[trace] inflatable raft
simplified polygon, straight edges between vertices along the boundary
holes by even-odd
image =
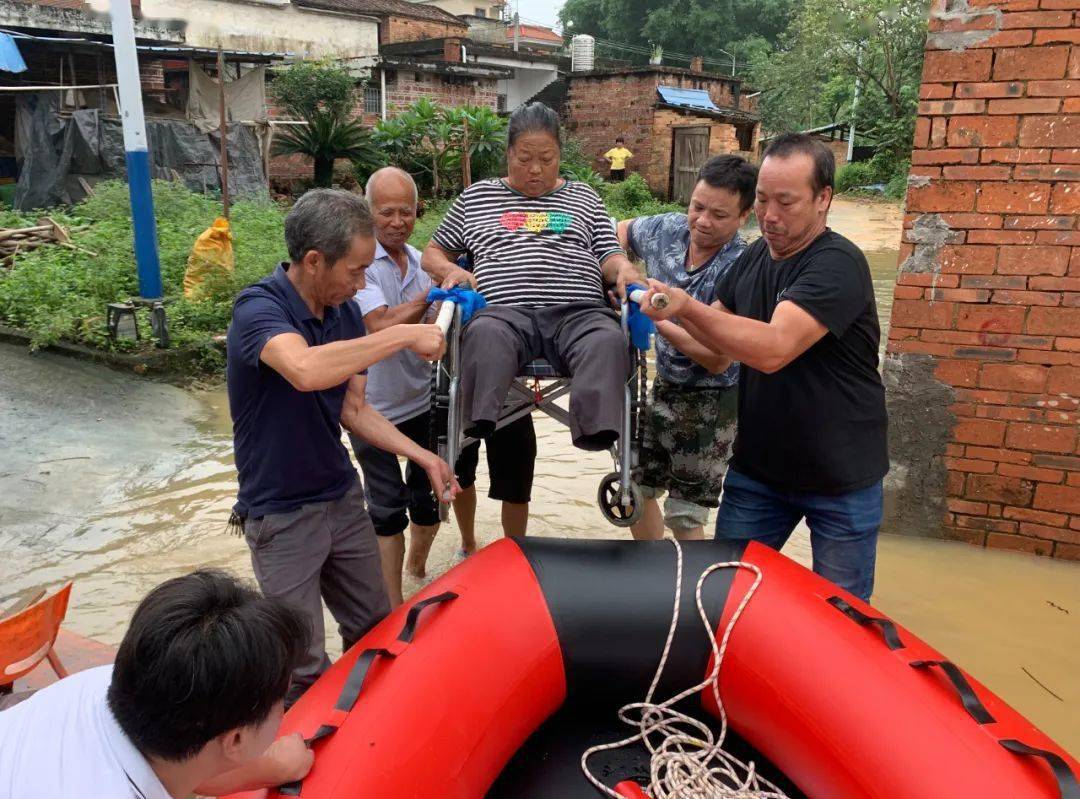
[[[528,540],[499,540],[451,571],[390,616],[340,659],[285,716],[283,732],[298,731],[313,741],[317,760],[308,778],[269,795],[376,799],[589,798],[601,795],[581,774],[581,753],[593,744],[625,737],[629,729],[614,718],[618,707],[644,698],[669,632],[675,588],[676,551],[669,542]],[[739,560],[758,566],[762,580],[731,633],[718,680],[736,752],[793,797],[817,799],[1080,799],[1078,762],[999,698],[898,624],[801,566],[758,544],[694,542],[685,544],[681,619],[657,696],[665,698],[700,682],[710,668],[710,647],[694,606],[694,586],[703,570],[714,562]],[[747,570],[725,569],[710,576],[703,587],[703,604],[719,635],[755,579]],[[648,785],[648,752],[640,748],[598,753],[589,765],[604,782],[633,797],[632,782]],[[707,691],[687,711],[708,718],[718,711]]]

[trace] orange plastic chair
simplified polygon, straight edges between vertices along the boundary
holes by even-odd
[[[68,672],[61,662],[53,647],[67,610],[72,583],[69,582],[55,594],[42,598],[43,591],[32,600],[30,605],[0,619],[0,689],[9,686],[36,667],[45,658],[59,678],[68,677]]]

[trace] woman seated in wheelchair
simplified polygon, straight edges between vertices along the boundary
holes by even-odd
[[[624,297],[626,284],[641,277],[622,251],[603,203],[591,186],[559,177],[561,139],[557,115],[545,105],[534,102],[515,111],[508,122],[507,177],[476,182],[457,198],[423,254],[422,267],[446,288],[468,282],[479,290],[489,304],[464,329],[460,378],[465,435],[485,439],[493,432],[512,382],[528,362],[542,358],[571,380],[570,407],[572,441],[581,450],[606,450],[617,440],[623,414],[624,388],[631,366],[627,342],[617,315],[606,301],[605,286],[612,286]],[[458,255],[469,252],[474,266],[472,275],[455,264]]]

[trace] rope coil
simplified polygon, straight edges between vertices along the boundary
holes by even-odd
[[[696,583],[695,598],[697,609],[709,640],[713,656],[713,667],[705,680],[658,704],[653,698],[668,659],[679,618],[682,593],[683,555],[679,541],[672,540],[676,550],[676,586],[672,620],[661,658],[644,701],[625,705],[618,712],[620,720],[639,731],[625,739],[592,747],[582,754],[581,767],[587,779],[605,795],[618,799],[622,797],[594,776],[588,766],[588,759],[597,752],[618,749],[641,741],[650,753],[650,783],[645,787],[650,799],[789,799],[782,790],[756,772],[755,762],[744,763],[722,749],[728,730],[727,715],[720,697],[718,677],[731,632],[762,580],[762,572],[756,565],[740,561],[715,562],[704,570]],[[733,614],[718,644],[703,604],[702,591],[704,583],[711,574],[723,568],[744,569],[755,573],[755,579]],[[706,723],[673,709],[677,703],[705,689],[711,690],[719,710],[721,725],[718,735]]]

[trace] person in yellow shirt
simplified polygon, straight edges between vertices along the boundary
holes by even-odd
[[[606,152],[603,157],[610,163],[609,179],[613,182],[621,181],[625,179],[626,169],[626,161],[633,156],[632,152],[627,149],[624,145],[624,138],[620,136],[615,139],[615,147]]]

